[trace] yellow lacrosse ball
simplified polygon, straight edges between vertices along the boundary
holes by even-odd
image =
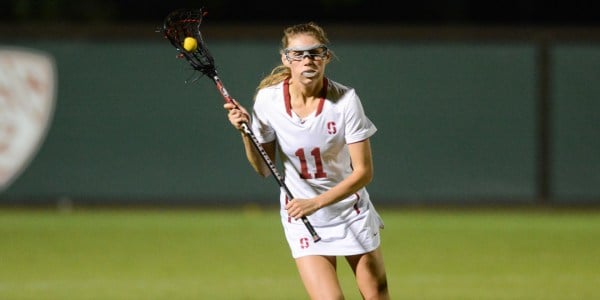
[[[186,37],[184,40],[183,44],[183,48],[187,51],[189,52],[193,52],[196,51],[198,45],[196,39],[192,37]]]

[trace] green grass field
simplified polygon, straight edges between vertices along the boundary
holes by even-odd
[[[0,299],[270,299],[307,299],[286,245],[276,211],[268,209],[212,210],[109,209],[95,210],[76,209],[72,211],[0,209]],[[587,211],[539,209],[463,210],[389,209],[379,208],[387,226],[382,233],[384,254],[393,299],[528,299],[600,299],[600,212],[596,210]],[[352,275],[344,261],[339,260],[339,273],[347,299],[361,299],[354,286]]]

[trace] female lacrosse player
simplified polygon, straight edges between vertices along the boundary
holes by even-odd
[[[284,190],[281,194],[281,218],[286,237],[303,283],[311,299],[344,299],[336,272],[336,257],[345,257],[355,275],[358,287],[364,299],[389,299],[385,267],[380,245],[379,229],[384,225],[372,203],[365,187],[373,178],[373,166],[369,139],[377,130],[365,114],[359,98],[354,90],[324,76],[326,66],[334,56],[328,48],[326,34],[322,28],[311,22],[286,28],[282,39],[281,62],[258,86],[251,118],[246,109],[238,104],[224,104],[229,120],[236,129],[242,130],[242,123],[247,122],[273,162],[277,152],[283,164],[285,182],[295,199],[288,199]],[[247,158],[255,170],[263,176],[267,176],[270,171],[248,137],[242,133]],[[322,239],[313,243],[310,233],[300,220],[303,216],[307,217]]]

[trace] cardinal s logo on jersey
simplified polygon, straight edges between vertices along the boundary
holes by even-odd
[[[327,122],[327,132],[328,134],[333,135],[337,133],[337,130],[335,122],[331,121],[329,122]]]

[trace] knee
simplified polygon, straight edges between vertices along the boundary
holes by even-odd
[[[377,290],[379,295],[388,295],[388,283],[386,278],[383,278],[379,283],[377,287]]]
[[[389,295],[387,279],[384,277],[377,281],[375,286],[367,291],[362,295],[365,300],[376,300],[389,299],[390,297]]]

